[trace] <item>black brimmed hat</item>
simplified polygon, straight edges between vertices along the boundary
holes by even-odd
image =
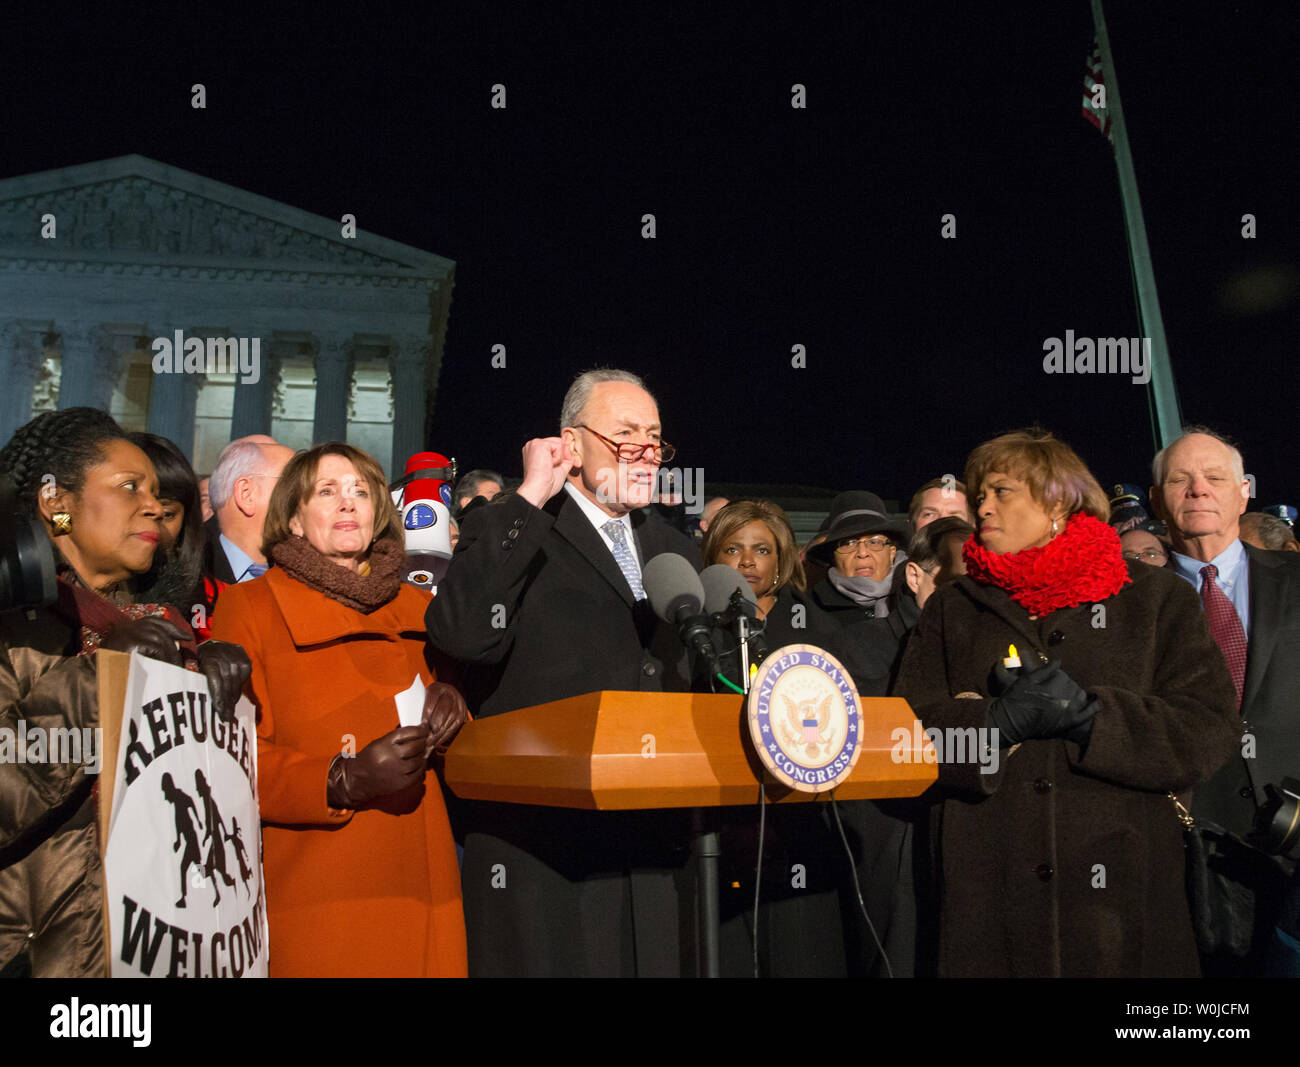
[[[833,499],[825,531],[825,540],[808,551],[808,556],[833,565],[835,547],[842,539],[881,533],[888,536],[901,548],[905,548],[911,534],[910,523],[905,519],[892,516],[886,511],[883,501],[876,494],[866,491],[849,491],[840,494]]]

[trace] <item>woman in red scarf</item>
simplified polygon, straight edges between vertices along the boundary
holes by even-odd
[[[1184,888],[1182,830],[1171,794],[1207,780],[1232,753],[1238,734],[1233,687],[1192,588],[1172,574],[1124,561],[1118,537],[1106,523],[1108,499],[1076,453],[1049,434],[1035,430],[1007,434],[979,446],[968,459],[965,475],[977,513],[977,533],[963,548],[968,573],[935,592],[912,635],[896,686],[936,741],[940,763],[934,889],[938,907],[938,972],[946,976],[1096,977],[1197,975],[1198,961]]]
[[[98,720],[95,650],[138,651],[149,657],[202,670],[208,676],[217,706],[229,712],[248,673],[248,661],[240,649],[214,641],[197,649],[183,609],[155,602],[137,586],[151,568],[162,536],[163,509],[153,463],[108,414],[85,407],[45,413],[19,429],[0,452],[0,470],[15,483],[17,512],[40,523],[52,540],[60,566],[55,604],[0,615],[0,725],[10,738],[31,728],[95,728]],[[103,939],[103,883],[99,855],[95,767],[73,762],[21,762],[0,758],[0,974],[69,977],[103,976],[107,973]]]

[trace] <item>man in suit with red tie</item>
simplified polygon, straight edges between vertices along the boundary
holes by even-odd
[[[1155,456],[1150,496],[1155,514],[1166,522],[1174,550],[1170,565],[1200,592],[1212,634],[1224,655],[1238,693],[1243,720],[1242,749],[1212,779],[1194,792],[1192,815],[1244,837],[1251,830],[1257,806],[1264,801],[1264,785],[1300,775],[1300,580],[1300,555],[1259,550],[1239,540],[1239,520],[1251,495],[1240,452],[1212,430],[1190,426],[1181,437]],[[1255,901],[1255,937],[1249,954],[1240,958],[1218,956],[1202,959],[1207,975],[1259,974],[1270,948],[1286,880],[1295,872],[1293,862],[1242,854],[1241,881]]]

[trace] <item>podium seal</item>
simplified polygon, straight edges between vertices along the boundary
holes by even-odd
[[[850,775],[861,752],[861,712],[858,694],[848,673],[837,659],[816,646],[793,643],[769,653],[755,677],[747,699],[750,734],[760,760],[774,778],[796,791],[819,793],[833,789]]]

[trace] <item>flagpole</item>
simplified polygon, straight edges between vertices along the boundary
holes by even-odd
[[[1144,336],[1150,339],[1152,364],[1149,388],[1155,407],[1155,429],[1159,447],[1166,447],[1180,435],[1182,423],[1167,342],[1161,314],[1144,220],[1108,34],[1100,0],[1091,0],[1095,30],[1103,64],[1107,114],[1111,116],[1111,130],[1141,327]]]

